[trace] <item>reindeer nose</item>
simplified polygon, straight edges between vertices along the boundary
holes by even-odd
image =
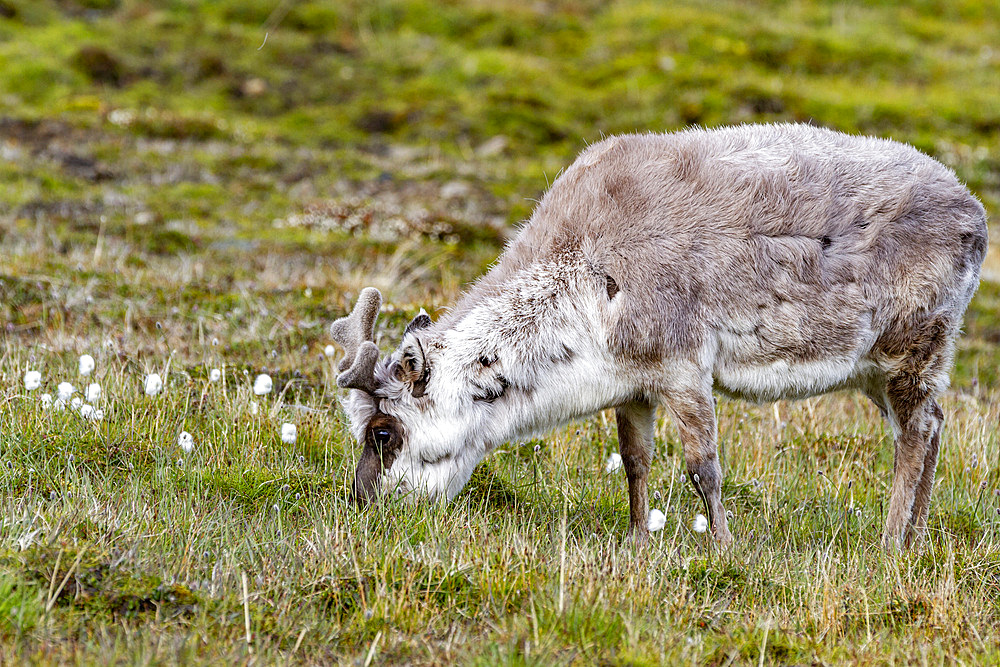
[[[365,447],[359,460],[352,488],[352,501],[359,507],[364,507],[376,499],[379,476],[382,471],[381,459],[372,447]]]
[[[362,509],[373,503],[377,498],[377,496],[374,484],[368,484],[364,482],[360,482],[356,479],[353,484],[350,499],[351,503],[355,505],[358,509]]]

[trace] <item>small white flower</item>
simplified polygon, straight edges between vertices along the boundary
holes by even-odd
[[[27,371],[24,376],[24,384],[26,390],[31,391],[38,388],[41,384],[41,373],[38,371]]]
[[[210,370],[209,378],[210,382],[218,382],[221,378],[221,372],[219,368],[214,368]]]
[[[708,519],[704,515],[699,513],[695,517],[692,526],[694,531],[700,533],[704,533],[708,528]]]
[[[281,425],[281,440],[286,444],[293,444],[296,442],[297,432],[297,428],[295,424],[285,422]]]
[[[84,376],[88,375],[95,369],[95,359],[89,354],[80,355],[79,362],[79,373]]]
[[[266,374],[259,374],[254,381],[253,390],[254,394],[259,396],[269,394],[272,389],[272,380],[270,376]]]
[[[80,408],[80,417],[93,421],[99,421],[103,420],[104,414],[103,410],[95,408],[95,407],[89,404],[83,404]]]
[[[80,409],[83,404],[82,398],[76,396],[71,399],[70,407],[75,411]]]
[[[91,403],[97,403],[101,396],[102,391],[100,385],[97,383],[90,383],[85,392],[85,400]]]
[[[249,405],[250,413],[252,415],[257,415],[259,412],[259,407],[256,401],[251,401]]]
[[[40,397],[41,404],[43,409],[48,409],[52,406],[53,402],[52,396],[48,393],[43,393]]]
[[[335,347],[331,344],[327,344],[324,349],[324,355],[328,358],[332,358],[335,353]]]
[[[162,380],[158,373],[151,373],[146,377],[145,384],[145,393],[149,396],[155,396],[162,390]]]
[[[74,386],[68,382],[62,382],[57,387],[58,398],[65,402],[69,401],[75,391]]]
[[[61,411],[65,410],[66,406],[66,402],[63,398],[58,398],[53,402],[52,406],[54,410]]]
[[[187,454],[192,452],[194,445],[192,435],[186,431],[182,431],[178,437],[178,444],[183,451]]]
[[[666,518],[663,512],[658,509],[653,509],[648,513],[647,525],[649,532],[655,532],[661,530],[665,526]]]
[[[622,466],[622,459],[619,453],[613,453],[607,458],[605,468],[606,473],[612,473],[618,471]]]

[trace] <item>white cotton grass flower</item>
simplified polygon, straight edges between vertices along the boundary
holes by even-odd
[[[211,368],[209,375],[209,381],[215,383],[213,382],[218,382],[221,378],[221,373],[220,369],[216,368]]]
[[[75,392],[75,388],[70,382],[62,382],[57,387],[57,392],[58,398],[64,402],[68,402]]]
[[[619,470],[622,466],[622,459],[619,453],[613,453],[606,459],[605,472],[610,474]]]
[[[93,404],[97,403],[100,399],[102,393],[101,386],[97,383],[92,383],[87,386],[84,396],[87,402]]]
[[[95,359],[89,354],[80,355],[79,362],[79,371],[80,375],[87,376],[95,369]]]
[[[43,409],[48,409],[52,407],[53,401],[51,394],[47,393],[43,393],[40,397],[41,405]]]
[[[78,411],[81,407],[83,403],[82,399],[78,396],[74,396],[71,401],[70,406],[74,411]]]
[[[695,532],[702,533],[706,532],[708,528],[709,523],[707,517],[700,513],[695,516],[693,522],[692,527]]]
[[[647,522],[647,527],[650,532],[656,532],[664,528],[666,521],[665,513],[658,509],[651,509],[648,515]]]
[[[281,425],[281,440],[286,444],[295,444],[297,437],[297,428],[295,424],[286,422]]]
[[[188,431],[182,431],[178,437],[178,444],[183,451],[187,454],[189,454],[193,451],[194,445],[193,437]]]
[[[94,421],[101,421],[104,416],[103,410],[98,409],[89,404],[83,404],[80,408],[79,413],[82,418]]]
[[[154,396],[160,393],[163,384],[160,375],[156,373],[150,373],[145,380],[145,393],[149,396]]]
[[[253,389],[254,394],[260,396],[268,394],[272,391],[273,384],[271,377],[267,374],[259,374],[255,379]]]
[[[250,414],[256,416],[259,412],[259,407],[257,401],[250,401],[249,408]]]
[[[31,391],[41,386],[41,374],[39,371],[29,370],[24,374],[24,385],[26,390]]]
[[[335,354],[335,347],[331,344],[327,344],[324,349],[324,355],[328,358],[332,358]]]

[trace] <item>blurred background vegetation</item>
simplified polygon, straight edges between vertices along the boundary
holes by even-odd
[[[83,336],[94,322],[108,329],[150,326],[178,302],[226,313],[249,293],[290,315],[328,317],[341,310],[367,277],[381,274],[391,301],[408,310],[420,300],[441,306],[488,265],[546,187],[586,144],[608,134],[763,121],[800,121],[907,141],[952,166],[994,213],[1000,202],[1000,3],[968,0],[921,0],[913,2],[690,2],[343,0],[0,0],[0,225],[7,334],[33,336],[54,327]],[[963,383],[996,383],[999,290],[990,282],[975,303],[959,371]],[[218,325],[213,332],[239,346],[239,327]],[[992,249],[985,275],[1000,278],[998,252]],[[320,344],[321,327],[304,336],[309,346]]]

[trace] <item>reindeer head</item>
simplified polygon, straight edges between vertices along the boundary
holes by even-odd
[[[377,289],[369,287],[363,290],[351,314],[331,324],[331,335],[347,352],[339,364],[338,386],[351,390],[344,404],[354,434],[362,448],[353,484],[353,498],[361,505],[386,492],[425,493],[432,497],[453,497],[466,483],[474,467],[485,453],[485,439],[482,435],[483,416],[474,391],[470,393],[470,374],[481,369],[480,355],[472,358],[473,364],[457,362],[454,354],[446,354],[447,346],[443,336],[434,334],[430,317],[423,311],[406,326],[400,348],[381,360],[374,339],[374,329],[382,299]]]

